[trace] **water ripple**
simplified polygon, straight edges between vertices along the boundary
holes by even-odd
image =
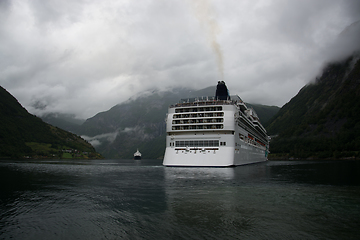
[[[188,239],[356,239],[360,234],[358,227],[360,223],[360,196],[359,165],[351,162],[334,163],[318,162],[271,162],[234,168],[165,168],[158,162],[112,161],[90,161],[59,163],[61,162],[0,162],[0,182],[10,183],[1,185],[0,206],[0,239]],[[325,168],[335,177],[329,178]]]

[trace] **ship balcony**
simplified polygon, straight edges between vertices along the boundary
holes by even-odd
[[[224,112],[202,112],[198,113],[192,113],[178,114],[174,114],[173,117],[174,119],[183,118],[196,118],[213,117],[222,117],[224,116]]]
[[[178,131],[185,130],[217,130],[224,129],[224,118],[189,118],[191,119],[186,118],[184,119],[178,119],[172,120],[171,129],[172,130]]]
[[[189,119],[173,120],[172,123],[174,125],[183,124],[187,124],[210,123],[221,123],[225,120],[222,118],[203,118],[201,119]]]
[[[199,107],[191,108],[187,108],[181,107],[183,108],[177,108],[175,109],[175,113],[184,113],[201,112],[218,111],[222,111],[223,109],[223,107],[221,106],[215,106],[211,107]]]
[[[206,125],[180,125],[172,126],[171,130],[179,131],[188,130],[219,130],[224,129],[224,125],[222,124],[210,124]]]

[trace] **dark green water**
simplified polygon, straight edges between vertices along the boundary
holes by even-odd
[[[98,161],[61,162],[53,161],[31,162],[0,162],[0,239],[288,239],[360,239],[360,162],[352,161],[275,161],[232,168],[167,168],[162,166],[160,160],[143,160],[139,161],[127,160],[96,160]]]

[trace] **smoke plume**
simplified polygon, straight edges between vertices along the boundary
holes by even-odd
[[[207,37],[212,49],[216,56],[217,63],[218,69],[222,79],[224,79],[223,56],[220,45],[217,41],[217,36],[220,32],[220,29],[215,19],[215,14],[213,8],[208,0],[202,0],[192,1],[190,0],[189,2],[194,12],[196,17],[199,21],[202,27],[206,31]]]

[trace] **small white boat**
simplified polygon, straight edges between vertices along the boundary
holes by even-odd
[[[137,150],[134,154],[134,160],[141,160],[141,158],[142,154],[140,153],[138,149]]]

